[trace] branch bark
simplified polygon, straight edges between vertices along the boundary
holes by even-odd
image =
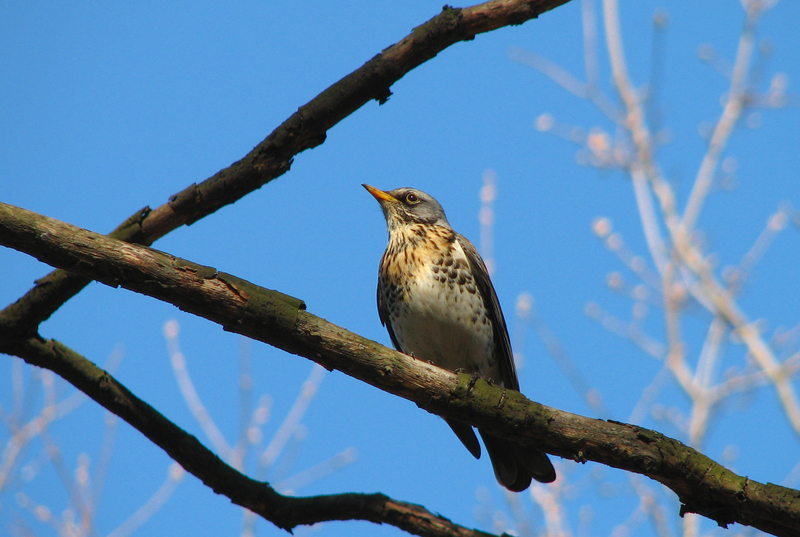
[[[493,0],[479,5],[463,9],[444,8],[438,16],[416,28],[404,39],[381,52],[360,68],[327,89],[292,115],[242,159],[199,184],[193,184],[169,198],[169,202],[153,210],[148,206],[136,212],[111,233],[112,237],[129,242],[147,245],[184,224],[190,224],[235,201],[288,171],[295,155],[324,142],[327,130],[372,99],[384,103],[391,94],[390,87],[408,72],[456,42],[474,39],[475,35],[509,25],[520,24],[569,0]],[[196,441],[128,392],[111,377],[101,372],[89,361],[54,340],[46,341],[38,335],[38,326],[91,281],[88,276],[59,269],[38,280],[32,290],[0,312],[0,344],[2,351],[21,356],[31,363],[54,370],[120,416],[134,408],[142,411],[142,432],[163,448],[186,468],[194,468],[201,480],[201,469],[209,466],[211,474],[225,474],[224,465]],[[286,498],[271,492],[271,512],[267,513],[256,505],[246,505],[244,496],[256,498],[258,490],[233,478],[239,473],[229,468],[226,476],[204,481],[215,490],[224,490],[232,500],[261,514],[281,527],[288,529],[298,524],[345,518],[357,518],[395,525],[404,530],[422,535],[471,535],[480,533],[456,525],[417,506],[396,501],[381,495],[338,495],[328,498]],[[172,443],[194,446],[193,455],[169,449],[171,444],[157,441],[150,427],[158,423],[171,431]],[[101,392],[104,388],[111,390],[104,402]],[[133,424],[136,420],[130,414],[127,420]]]
[[[26,253],[42,261],[115,287],[120,286],[170,303],[221,325],[225,328],[314,361],[416,403],[421,408],[440,416],[470,423],[499,436],[537,445],[546,452],[581,462],[589,460],[648,476],[675,491],[682,503],[681,513],[696,512],[724,526],[737,521],[783,537],[800,533],[800,492],[776,485],[763,484],[735,474],[695,450],[657,432],[627,424],[582,417],[532,402],[520,394],[463,374],[455,374],[381,346],[307,312],[302,301],[255,285],[207,266],[198,265],[148,248],[126,243],[12,206],[0,203],[0,243]],[[43,361],[33,341],[5,331],[0,323],[0,351],[15,354],[63,375],[65,357],[57,343],[41,341],[40,345],[52,349]],[[109,375],[75,368],[76,379],[64,377],[104,405],[109,402],[103,392],[112,380]],[[174,446],[147,420],[132,424],[170,453],[184,454],[182,446]],[[198,463],[177,459],[190,471],[197,471]],[[129,416],[126,405],[112,410],[127,420]]]
[[[337,520],[363,520],[381,524],[389,524],[410,533],[427,537],[488,537],[488,534],[461,526],[416,504],[395,500],[380,493],[370,494],[347,493],[308,497],[294,497],[281,495],[268,484],[251,479],[227,464],[197,440],[133,394],[112,376],[82,356],[56,341],[38,338],[12,338],[0,333],[0,351],[20,356],[28,363],[54,371],[107,409],[125,420],[216,493],[227,496],[233,503],[253,511],[282,529],[290,531],[297,526]]]
[[[193,184],[170,197],[168,202],[155,209],[145,207],[135,213],[109,235],[127,242],[148,245],[184,224],[189,225],[248,194],[288,171],[296,154],[322,144],[329,129],[374,98],[382,105],[389,99],[391,86],[409,72],[453,44],[474,39],[476,35],[510,25],[519,25],[570,0],[493,0],[472,7],[457,9],[445,6],[440,14],[416,28],[402,40],[382,51],[358,69],[341,79],[299,109],[242,159],[198,184]],[[16,332],[34,336],[40,323],[47,319],[64,303],[84,288],[91,281],[84,277],[57,270],[40,279],[28,293],[0,313],[0,322],[13,327]]]

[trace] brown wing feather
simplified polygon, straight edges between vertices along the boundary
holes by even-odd
[[[508,489],[517,492],[524,490],[529,486],[532,478],[544,483],[553,482],[556,477],[555,471],[546,454],[531,446],[524,446],[489,434],[479,429],[492,462],[497,480]],[[513,359],[508,331],[498,299],[488,274],[488,270],[472,243],[457,233],[457,237],[469,260],[474,278],[489,313],[493,326],[496,356],[499,361],[503,385],[504,387],[519,391],[519,384]]]
[[[394,348],[401,352],[405,352],[401,348],[391,325],[388,308],[383,299],[383,294],[381,288],[381,278],[378,278],[377,293],[377,301],[379,317],[383,326],[385,326],[388,332]],[[381,263],[381,267],[384,261],[382,258]]]
[[[460,234],[456,233],[457,238],[469,260],[476,285],[488,310],[493,327],[496,356],[500,365],[503,386],[514,390],[519,391],[519,384],[514,364],[508,331],[498,299],[484,262],[471,242]]]

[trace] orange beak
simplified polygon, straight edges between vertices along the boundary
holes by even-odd
[[[386,192],[366,184],[361,184],[379,203],[388,202],[397,202],[398,200]]]

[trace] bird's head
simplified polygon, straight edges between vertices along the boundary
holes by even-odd
[[[364,188],[380,203],[390,232],[395,228],[415,224],[440,225],[450,227],[441,205],[431,196],[421,191],[406,187],[398,188],[387,192],[363,183]]]

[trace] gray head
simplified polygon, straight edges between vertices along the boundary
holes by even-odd
[[[417,223],[450,227],[441,205],[431,196],[419,190],[406,187],[398,188],[387,192],[368,185],[362,184],[376,199],[380,203],[390,231],[394,228],[400,226],[406,226]]]

